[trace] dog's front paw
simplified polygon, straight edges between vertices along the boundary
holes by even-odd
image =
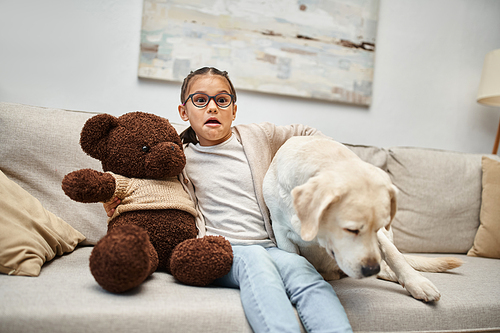
[[[435,302],[439,300],[441,296],[439,291],[433,283],[429,280],[421,275],[417,273],[405,282],[407,283],[401,283],[412,296],[417,299],[421,300],[425,302]]]

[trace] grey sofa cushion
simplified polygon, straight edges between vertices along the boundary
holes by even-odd
[[[86,155],[81,149],[79,143],[80,133],[85,121],[97,113],[80,112],[29,106],[17,104],[0,103],[0,169],[6,174],[8,178],[14,181],[40,201],[45,208],[61,218],[87,237],[87,243],[94,244],[104,235],[107,229],[107,217],[101,204],[85,204],[74,202],[65,195],[61,188],[61,183],[65,174],[83,168],[92,168],[98,170],[102,170],[100,162]]]
[[[387,171],[387,164],[388,152],[386,149],[373,146],[359,145],[347,144],[343,143],[359,157],[364,161],[382,169],[382,170]]]
[[[434,283],[442,295],[440,300],[436,303],[426,303],[414,300],[401,285],[373,278],[359,280],[347,278],[331,282],[349,317],[354,332],[474,332],[500,332],[500,289],[498,283],[500,276],[500,259],[473,258],[462,255],[454,256],[465,261],[464,265],[448,273],[421,273]],[[441,255],[426,255],[425,256],[436,257]]]
[[[112,294],[99,287],[92,276],[88,267],[88,262],[92,247],[80,247],[70,254],[56,259],[46,264],[37,278],[27,278],[15,276],[0,275],[0,299],[5,300],[0,303],[0,332],[52,332],[71,333],[83,332],[209,332],[214,333],[253,332],[247,322],[241,304],[238,290],[209,287],[205,288],[186,286],[176,282],[172,276],[166,273],[155,273],[139,287],[132,291],[121,294]]]
[[[399,188],[398,201],[398,211],[392,225],[394,233],[394,242],[399,249],[404,252],[455,253],[465,253],[471,248],[479,223],[479,215],[481,200],[481,155],[456,153],[436,150],[416,148],[391,148],[389,152],[388,165],[388,171],[393,182]]]
[[[14,181],[40,201],[44,207],[85,235],[87,239],[84,244],[94,244],[105,235],[107,228],[107,217],[101,203],[84,204],[73,201],[66,196],[61,188],[62,178],[68,173],[79,169],[90,168],[101,171],[101,163],[87,155],[83,152],[79,144],[80,134],[86,120],[99,113],[46,108],[10,103],[0,103],[0,168],[8,178]],[[187,126],[176,124],[172,124],[179,132]]]
[[[100,288],[92,277],[88,268],[88,260],[92,247],[79,247],[73,253],[57,258],[46,264],[37,278],[0,275],[0,301],[0,332],[73,332],[180,332],[184,333],[197,332],[252,332],[246,320],[241,304],[238,290],[218,287],[191,287],[177,283],[169,274],[156,272],[138,288],[130,292],[118,295],[109,293]],[[415,300],[398,284],[372,278],[360,280],[345,278],[331,283],[344,307],[355,332],[411,332],[422,331],[431,332],[482,331],[486,328],[500,329],[500,289],[497,284],[500,273],[500,260],[458,255],[466,264],[450,273],[424,273],[442,292],[442,299],[437,304],[428,304]]]

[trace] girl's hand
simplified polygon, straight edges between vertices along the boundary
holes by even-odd
[[[115,197],[114,198],[107,202],[103,203],[103,206],[106,212],[108,217],[112,217],[115,211],[117,206],[121,203],[121,200],[119,198]]]

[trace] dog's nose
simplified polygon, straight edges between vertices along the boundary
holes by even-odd
[[[365,266],[362,267],[362,275],[365,277],[367,277],[378,274],[380,271],[380,265],[377,263],[373,264],[369,264]]]

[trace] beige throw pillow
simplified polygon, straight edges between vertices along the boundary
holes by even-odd
[[[45,209],[38,200],[14,182],[9,179],[0,170],[0,272],[12,275],[38,276],[43,264],[58,255],[73,251],[77,244],[86,239],[83,235],[60,218]]]
[[[482,180],[482,194],[480,216],[480,225],[476,234],[472,248],[469,250],[468,255],[473,256],[477,256],[493,258],[500,258],[500,162],[494,160],[483,156],[482,161],[482,169],[483,173]]]

